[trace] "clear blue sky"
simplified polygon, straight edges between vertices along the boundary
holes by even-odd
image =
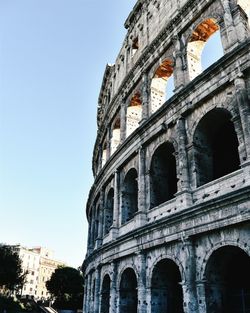
[[[106,63],[114,63],[126,32],[123,25],[136,0],[0,0],[0,242],[11,244],[19,243],[26,246],[42,245],[54,250],[56,257],[74,266],[81,265],[85,255],[87,235],[87,225],[85,215],[85,204],[89,190],[93,181],[91,167],[92,152],[96,134],[96,120],[97,100]]]
[[[98,96],[106,63],[113,63],[119,51],[126,31],[122,25],[137,0],[0,0],[0,242],[11,244],[19,243],[26,246],[44,246],[54,250],[56,257],[74,266],[80,266],[86,253],[87,229],[85,206],[89,190],[93,181],[91,167],[92,152],[96,134],[96,116]],[[207,61],[212,52],[208,48]],[[216,37],[212,46],[216,45]]]

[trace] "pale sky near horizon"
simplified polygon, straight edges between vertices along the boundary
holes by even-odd
[[[0,243],[13,244],[19,243],[27,247],[42,246],[54,250],[56,258],[76,267],[81,265],[86,252],[87,234],[87,224],[85,214],[85,206],[90,188],[93,182],[92,171],[92,155],[96,134],[96,121],[97,101],[106,64],[114,62],[119,51],[126,33],[123,23],[137,0],[0,0]],[[221,54],[218,42],[219,37],[215,37],[212,50],[207,55],[207,62],[215,44],[218,48],[217,54]]]
[[[91,166],[92,152],[96,134],[96,121],[97,101],[106,63],[113,63],[119,51],[126,32],[123,25],[126,18],[133,7],[135,0],[16,0],[0,0],[0,243],[15,244],[19,243],[25,246],[44,246],[53,250],[57,258],[73,266],[81,265],[86,252],[87,226],[85,215],[85,206],[89,190],[93,181]]]

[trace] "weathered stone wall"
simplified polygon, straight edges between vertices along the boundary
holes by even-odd
[[[84,312],[109,313],[159,313],[163,311],[179,313],[200,313],[239,312],[245,313],[249,302],[250,248],[250,64],[249,1],[223,0],[138,1],[125,23],[128,32],[115,64],[107,66],[99,98],[98,111],[98,131],[93,158],[93,167],[95,182],[90,192],[87,207],[89,226],[88,252],[83,266],[86,280]],[[220,34],[223,55],[206,69],[202,69],[201,62],[202,51],[210,37]],[[171,78],[174,82],[174,94],[169,96],[164,88],[168,85]]]

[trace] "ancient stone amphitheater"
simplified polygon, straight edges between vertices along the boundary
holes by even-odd
[[[138,0],[125,23],[127,34],[115,64],[106,66],[98,102],[98,132],[93,155],[93,169],[95,181],[89,195],[87,206],[87,215],[89,223],[88,252],[83,265],[85,280],[84,313],[250,313],[250,32],[248,19],[250,0]],[[212,40],[217,40],[212,49],[207,52],[205,61],[203,52]]]

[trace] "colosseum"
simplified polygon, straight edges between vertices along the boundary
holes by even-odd
[[[93,171],[95,180],[89,194],[86,211],[89,224],[87,254],[83,266],[85,278],[84,313],[250,313],[250,29],[249,24],[250,0],[138,0],[125,23],[127,33],[115,63],[106,67],[99,96],[97,117],[98,129],[93,156]],[[216,50],[216,58],[205,67],[202,53],[212,38],[217,38],[217,43],[210,54]]]

